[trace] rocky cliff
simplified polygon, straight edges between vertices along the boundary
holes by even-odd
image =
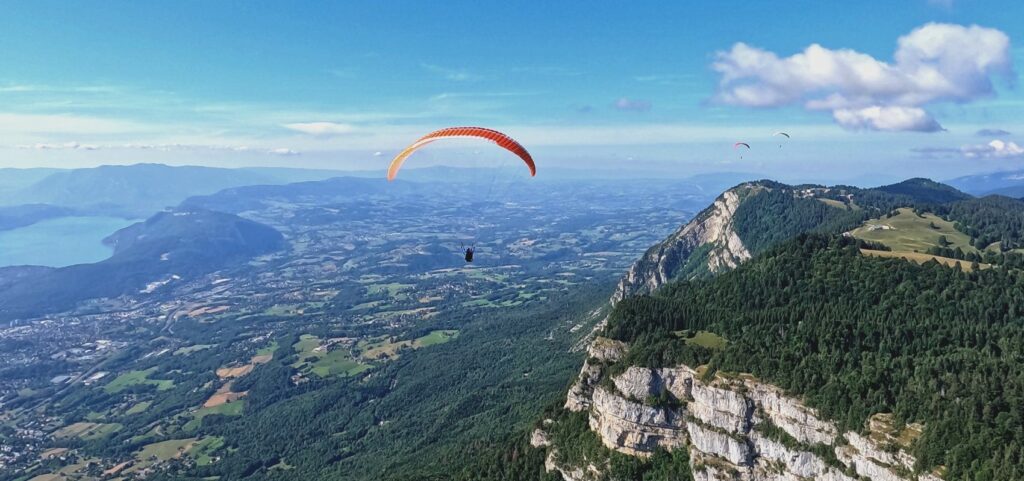
[[[715,273],[733,268],[743,261],[749,259],[751,255],[733,228],[733,216],[744,197],[762,188],[758,183],[746,183],[726,191],[717,198],[714,203],[662,242],[652,247],[634,264],[620,281],[612,298],[613,304],[626,297],[652,292],[662,285],[674,279],[695,277],[704,273]]]
[[[747,375],[706,374],[702,369],[681,365],[673,368],[653,369],[634,366],[612,369],[629,348],[623,343],[599,337],[594,340],[579,378],[568,394],[565,406],[569,411],[588,412],[590,428],[607,448],[628,455],[646,457],[659,448],[688,450],[694,479],[700,481],[751,481],[786,480],[857,481],[865,479],[880,481],[941,481],[937,473],[914,473],[915,459],[906,450],[910,442],[922,433],[923,426],[913,425],[897,430],[887,415],[875,415],[865,428],[865,433],[845,432],[798,399],[787,395],[778,388]],[[541,428],[534,436],[534,445],[549,449],[547,469],[560,472],[565,479],[578,481],[602,479],[602,465],[560,466],[553,454],[559,447],[550,445]]]

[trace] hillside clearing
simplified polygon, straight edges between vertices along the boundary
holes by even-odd
[[[881,243],[895,251],[910,252],[924,252],[933,247],[941,247],[939,238],[946,237],[946,247],[954,249],[959,247],[965,252],[978,252],[970,243],[970,237],[957,230],[952,223],[930,213],[925,213],[919,216],[911,208],[899,208],[895,216],[887,218],[883,217],[866,221],[862,226],[850,232],[859,239]]]

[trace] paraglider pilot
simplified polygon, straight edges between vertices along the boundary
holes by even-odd
[[[465,261],[470,263],[473,262],[473,258],[475,250],[476,249],[472,246],[469,247],[465,249]]]

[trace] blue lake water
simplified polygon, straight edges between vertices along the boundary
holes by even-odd
[[[94,216],[81,216],[46,220],[29,226],[7,231],[0,231],[0,267],[14,265],[37,265],[59,267],[76,264],[96,262],[107,258],[112,254],[112,249],[102,244],[102,239],[116,231],[137,221],[118,218]]]

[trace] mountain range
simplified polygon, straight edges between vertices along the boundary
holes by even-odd
[[[178,167],[159,164],[136,164],[121,166],[107,165],[99,167],[67,170],[43,169],[5,169],[6,181],[0,185],[0,205],[14,206],[26,204],[40,204],[71,210],[81,215],[105,215],[129,218],[144,218],[166,208],[175,206],[189,196],[210,194],[230,187],[261,184],[279,184],[328,178],[338,175],[337,171],[278,168],[253,168],[231,169],[191,166]]]

